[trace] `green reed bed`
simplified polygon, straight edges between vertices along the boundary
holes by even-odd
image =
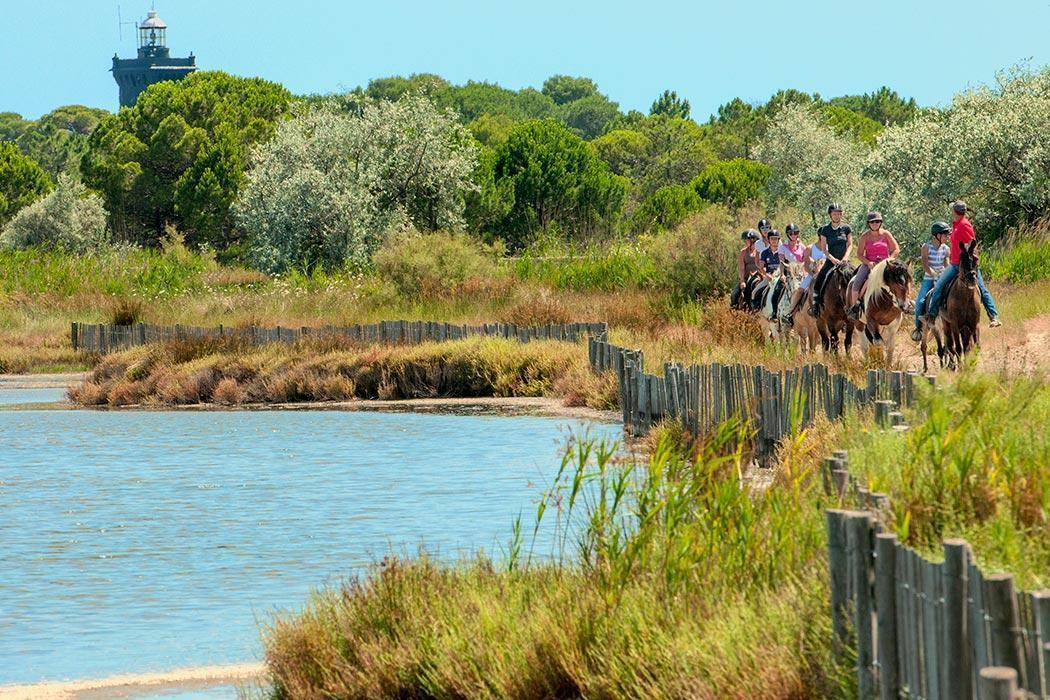
[[[317,592],[301,612],[277,616],[264,632],[273,697],[507,697],[822,698],[848,695],[850,671],[832,662],[823,568],[823,521],[809,468],[782,471],[777,487],[755,492],[740,479],[746,435],[736,427],[726,426],[690,451],[672,439],[657,440],[644,465],[617,460],[614,448],[584,440],[570,445],[555,482],[540,501],[533,516],[518,518],[504,556],[498,562],[483,555],[455,564],[439,564],[426,557],[385,559],[367,574],[340,587]],[[535,539],[553,533],[553,547],[542,547]]]
[[[1044,378],[1008,378],[964,371],[954,382],[927,396],[911,417],[912,428],[904,435],[858,428],[846,431],[851,467],[873,490],[887,492],[891,498],[895,531],[908,544],[936,553],[943,538],[962,537],[972,544],[976,557],[985,570],[1005,570],[1018,576],[1019,585],[1028,590],[1050,585],[1050,449],[1050,387]]]

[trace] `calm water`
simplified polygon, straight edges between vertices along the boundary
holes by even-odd
[[[4,389],[0,386],[0,406],[18,404],[41,403],[62,401],[65,397],[65,389],[59,389],[48,388],[40,389]]]
[[[260,659],[258,624],[275,609],[300,607],[311,587],[336,582],[392,550],[414,552],[421,542],[445,558],[482,548],[492,552],[507,541],[513,517],[522,509],[528,518],[538,494],[554,475],[564,437],[587,427],[565,419],[328,412],[100,412],[0,411],[0,683],[83,678]],[[618,437],[617,425],[591,425],[591,435]]]

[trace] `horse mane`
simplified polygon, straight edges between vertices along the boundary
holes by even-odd
[[[872,301],[880,296],[888,289],[887,278],[894,276],[894,268],[898,267],[907,275],[906,268],[892,259],[886,259],[878,263],[872,268],[867,281],[867,286],[863,301],[865,309],[870,305]]]
[[[869,307],[872,301],[882,295],[886,288],[885,274],[889,259],[879,262],[872,268],[867,281],[867,286],[864,297],[864,308]]]

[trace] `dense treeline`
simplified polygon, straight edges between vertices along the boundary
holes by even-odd
[[[1050,101],[1048,71],[1004,74],[998,85],[964,92],[947,109],[925,110],[889,89],[828,99],[794,90],[782,90],[760,105],[734,98],[703,123],[691,118],[691,105],[670,89],[656,95],[649,112],[623,111],[588,78],[554,75],[538,89],[511,90],[484,81],[455,85],[433,74],[387,77],[342,95],[296,97],[276,83],[207,71],[150,87],[134,107],[112,114],[77,106],[60,108],[32,123],[12,113],[0,113],[0,141],[11,141],[0,154],[0,225],[41,196],[65,196],[78,180],[102,198],[113,239],[152,246],[175,229],[189,245],[209,247],[268,271],[365,263],[387,234],[406,229],[463,228],[485,240],[521,251],[540,239],[584,244],[669,229],[713,203],[735,208],[754,201],[771,213],[786,206],[814,215],[830,199],[845,201],[854,215],[871,206],[886,209],[887,221],[908,233],[954,197],[968,197],[990,235],[1037,218],[1050,200],[1045,139]],[[3,240],[41,240],[22,222]],[[75,241],[104,240],[93,231],[66,237]],[[63,191],[47,195],[63,175]]]

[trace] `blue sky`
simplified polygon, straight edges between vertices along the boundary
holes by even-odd
[[[340,91],[386,75],[433,71],[458,84],[469,79],[493,81],[509,87],[539,86],[554,73],[590,76],[621,108],[647,111],[655,96],[669,87],[690,100],[695,118],[702,120],[722,103],[737,96],[761,102],[778,89],[792,87],[829,96],[871,91],[885,84],[925,105],[943,104],[967,85],[992,81],[996,71],[1026,60],[1037,67],[1050,63],[1050,0],[869,0],[865,2],[794,1],[582,2],[543,0],[509,3],[450,0],[374,2],[323,0],[156,0],[157,10],[169,25],[168,42],[175,55],[197,54],[199,67],[276,80],[297,93]],[[31,119],[60,105],[79,103],[115,110],[118,90],[108,71],[113,53],[134,56],[134,29],[125,26],[123,41],[118,40],[117,4],[126,20],[144,18],[150,0],[0,0],[0,111],[16,111]]]

